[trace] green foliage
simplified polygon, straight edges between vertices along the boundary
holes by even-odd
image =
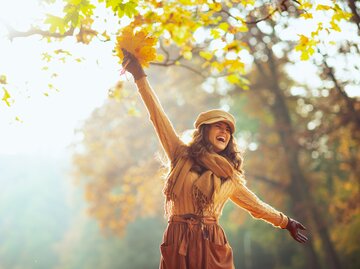
[[[124,3],[120,0],[99,0],[99,3],[105,2],[107,8],[111,8],[111,9],[114,13],[116,15],[120,18],[124,16],[126,16],[130,18],[139,13],[138,8],[139,1],[135,0],[131,0]]]

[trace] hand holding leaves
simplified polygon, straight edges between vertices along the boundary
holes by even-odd
[[[146,76],[146,75],[141,65],[136,57],[125,49],[123,48],[122,47],[122,52],[124,56],[122,64],[124,69],[132,74],[135,80],[135,81],[141,78]]]
[[[137,59],[141,66],[148,67],[151,61],[156,60],[156,50],[155,46],[157,42],[157,38],[150,36],[150,34],[144,30],[135,31],[134,26],[130,25],[122,29],[122,30],[117,37],[116,47],[115,48],[116,54],[119,58],[121,62],[125,56],[123,53],[123,49],[124,49],[134,56]]]
[[[306,228],[299,222],[290,218],[286,227],[286,228],[294,239],[300,243],[305,243],[308,239],[307,237],[299,232],[299,229],[304,230],[306,230]]]

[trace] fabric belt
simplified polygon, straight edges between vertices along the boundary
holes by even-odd
[[[168,221],[170,223],[183,223],[187,224],[186,229],[183,235],[180,243],[179,252],[180,255],[186,256],[191,235],[193,231],[193,227],[196,225],[200,225],[202,232],[203,238],[208,240],[209,236],[209,232],[207,228],[207,225],[216,224],[218,224],[218,220],[216,217],[206,216],[200,216],[193,214],[185,214],[183,215],[176,215],[170,216],[170,217]]]

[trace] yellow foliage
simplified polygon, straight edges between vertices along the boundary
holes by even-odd
[[[240,61],[240,59],[234,60],[228,60],[228,59],[224,61],[224,65],[228,70],[230,72],[244,73],[245,69],[244,71],[245,66],[243,62]]]
[[[331,6],[319,4],[318,6],[317,4],[316,10],[330,10],[333,8]]]
[[[309,38],[303,35],[299,35],[300,37],[299,43],[295,48],[295,50],[300,52],[301,54],[301,60],[308,60],[310,57],[315,51],[315,46],[320,42],[312,38]]]
[[[333,21],[331,21],[330,24],[332,29],[336,31],[341,32],[341,30],[337,23],[336,23]]]
[[[210,61],[213,57],[213,53],[204,51],[200,51],[199,54],[200,56],[208,61]]]
[[[332,21],[336,20],[339,21],[343,19],[345,20],[349,20],[353,15],[353,14],[342,10],[339,6],[340,5],[335,4],[334,10],[335,12],[332,18]]]
[[[120,59],[122,61],[124,57],[123,53],[121,49],[123,48],[125,49],[134,55],[142,66],[148,67],[150,62],[156,60],[156,51],[155,46],[158,40],[154,37],[150,37],[145,30],[136,31],[131,25],[125,28],[124,28],[122,32],[117,36],[117,41],[115,50],[117,55]]]
[[[311,9],[313,5],[308,1],[299,0],[298,2],[301,4],[300,9]]]
[[[11,97],[8,91],[4,88],[3,87],[4,94],[2,98],[2,100],[7,104],[5,105],[10,106],[10,100],[9,100]]]
[[[312,19],[313,17],[312,13],[309,13],[307,12],[302,14],[299,16],[305,19]]]

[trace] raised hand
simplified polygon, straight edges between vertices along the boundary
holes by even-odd
[[[142,67],[136,57],[125,49],[122,49],[122,51],[124,55],[124,57],[122,65],[124,69],[132,74],[135,80],[135,81],[142,78],[143,77],[147,76],[146,75]]]
[[[289,221],[286,227],[290,234],[294,239],[300,243],[305,243],[308,239],[307,237],[299,232],[299,229],[304,230],[306,230],[306,228],[299,222],[290,218],[289,217]]]

